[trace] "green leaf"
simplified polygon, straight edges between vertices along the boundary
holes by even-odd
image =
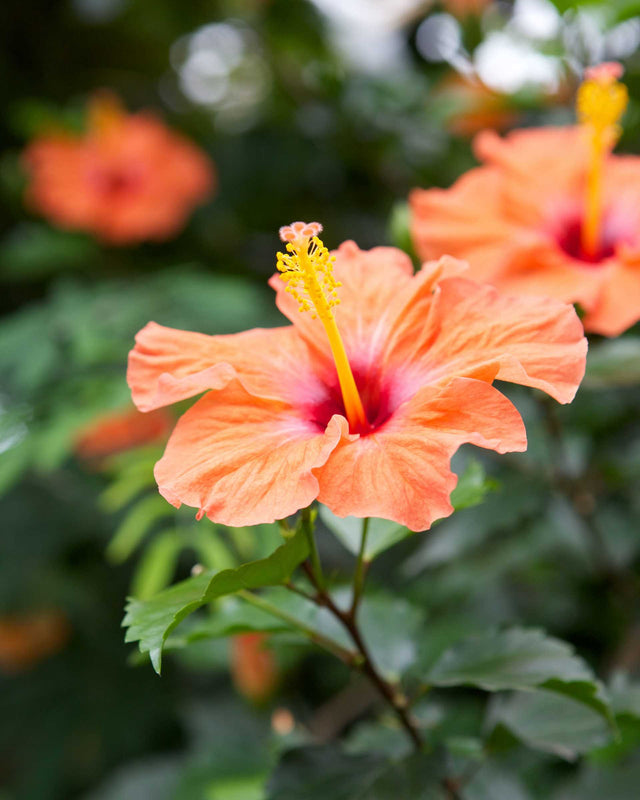
[[[472,458],[463,473],[459,476],[457,485],[451,494],[451,503],[456,511],[460,510],[480,504],[484,499],[487,493],[496,489],[499,484],[494,480],[487,477],[484,468],[480,463]]]
[[[42,223],[26,222],[14,227],[11,232],[0,244],[0,272],[4,278],[26,280],[38,279],[61,270],[84,268],[95,261],[99,253],[98,247],[89,237],[52,228]]]
[[[612,730],[606,719],[594,709],[571,697],[559,695],[556,693],[542,689],[529,692],[516,692],[508,698],[500,698],[492,715],[492,721],[501,723],[523,742],[533,748],[552,753],[567,760],[573,760],[579,755],[603,746],[612,740]]]
[[[364,558],[370,562],[377,556],[398,542],[412,535],[413,532],[393,521],[370,517]],[[349,516],[342,518],[335,515],[327,507],[320,505],[319,514],[322,521],[350,552],[354,555],[359,555],[363,519]]]
[[[137,566],[132,583],[132,592],[135,597],[141,600],[146,600],[165,588],[170,582],[176,567],[179,555],[183,546],[179,531],[171,529],[157,534],[146,548]]]
[[[408,203],[404,201],[397,201],[392,207],[388,224],[388,231],[389,237],[393,245],[403,250],[413,258],[417,260],[410,230],[411,213],[410,208]]]
[[[160,496],[154,493],[143,498],[130,509],[117,529],[112,539],[107,547],[106,554],[109,560],[116,563],[120,563],[126,560],[138,546],[145,535],[156,522],[164,517],[172,515],[174,511],[173,507]]]
[[[268,783],[267,790],[267,800],[365,800],[437,800],[444,800],[445,794],[440,784],[441,766],[434,756],[416,754],[401,760],[395,761],[372,755],[347,755],[331,747],[310,747],[286,752]]]
[[[522,690],[545,687],[552,691],[568,696],[589,706],[610,721],[611,714],[603,688],[595,679],[589,667],[574,652],[569,644],[548,636],[541,630],[515,628],[503,631],[493,630],[469,637],[446,651],[435,663],[426,677],[427,682],[440,686],[472,685],[491,692],[505,690]]]
[[[625,337],[603,342],[589,349],[585,376],[582,383],[582,387],[595,388],[636,385],[640,383],[640,337]]]
[[[417,644],[424,629],[424,615],[420,609],[401,598],[380,595],[363,598],[359,611],[358,621],[364,639],[378,669],[387,680],[396,681],[413,665],[417,656]]]
[[[123,625],[128,627],[126,642],[139,641],[140,652],[148,652],[155,670],[160,674],[163,645],[171,631],[188,615],[206,603],[242,589],[252,589],[286,583],[293,571],[309,554],[308,543],[303,531],[300,530],[267,558],[243,565],[236,569],[227,569],[213,575],[205,574],[185,580],[147,601],[129,600]]]
[[[417,654],[417,644],[424,626],[424,616],[422,610],[404,599],[384,594],[363,596],[358,614],[358,622],[361,633],[376,667],[387,680],[396,681],[414,664]],[[283,589],[273,589],[264,596],[272,603],[298,619],[307,626],[347,648],[352,647],[351,639],[342,626],[328,610]],[[342,587],[331,593],[338,607],[347,608],[351,597],[351,587]]]
[[[264,796],[263,790],[264,784],[264,776],[260,774],[256,776],[246,776],[227,778],[210,783],[207,789],[207,800],[263,800]]]
[[[219,638],[247,632],[264,632],[273,633],[290,632],[291,628],[286,623],[263,610],[238,599],[232,595],[221,599],[220,604],[216,606],[215,612],[205,619],[196,621],[192,624],[186,622],[175,635],[168,637],[165,643],[165,649],[173,649],[182,648],[194,642],[203,640]]]
[[[472,779],[463,787],[462,800],[533,800],[519,776],[502,769],[495,764],[488,763],[481,766],[473,775]]]
[[[617,765],[615,769],[605,769],[586,764],[575,778],[565,784],[558,794],[554,796],[554,800],[631,800],[637,797],[640,784],[640,761],[637,750],[635,756],[624,763]]]
[[[547,636],[541,630],[515,628],[503,631],[493,630],[468,637],[445,652],[431,669],[428,677],[429,681],[439,686],[474,685],[489,691],[534,688],[553,678],[570,681],[592,681],[592,673],[584,662],[576,656],[568,644]]]

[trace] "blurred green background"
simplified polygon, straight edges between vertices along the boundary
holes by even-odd
[[[150,468],[162,447],[152,444],[104,459],[81,458],[76,447],[79,433],[103,413],[126,406],[125,362],[135,333],[148,321],[214,334],[279,323],[266,282],[274,269],[278,227],[297,219],[322,221],[329,248],[351,237],[362,247],[393,243],[408,249],[405,198],[413,186],[446,186],[474,163],[469,136],[484,126],[560,124],[573,120],[572,97],[583,65],[606,59],[624,60],[631,101],[619,150],[638,152],[640,81],[640,3],[631,1],[582,3],[540,0],[486,3],[482,9],[412,0],[190,0],[7,0],[0,10],[1,138],[0,346],[0,800],[259,800],[265,775],[293,735],[271,713],[284,706],[307,725],[322,727],[317,712],[346,685],[342,667],[286,641],[276,647],[281,690],[258,708],[232,688],[227,640],[201,643],[169,658],[161,680],[124,642],[120,624],[126,594],[149,595],[199,562],[221,567],[272,548],[274,531],[212,533],[211,523],[194,524],[192,510],[176,512],[156,495]],[[499,462],[485,458],[487,501],[384,556],[372,582],[387,580],[428,618],[429,646],[441,646],[479,623],[521,622],[542,626],[571,641],[600,673],[638,672],[638,416],[637,365],[633,356],[598,388],[598,373],[572,408],[558,411],[568,432],[565,472],[587,478],[586,506],[598,499],[598,521],[608,534],[603,544],[559,491],[549,492],[551,464],[558,462],[541,407],[526,394],[512,393],[528,421],[531,453]],[[210,155],[217,173],[217,189],[174,240],[131,247],[104,246],[85,234],[58,230],[24,206],[26,176],[19,157],[27,142],[52,126],[81,127],[87,98],[101,87],[116,91],[130,111],[151,108]],[[640,720],[632,718],[619,748],[583,766],[516,754],[518,782],[492,783],[494,793],[468,798],[630,798],[626,787],[640,785],[639,759],[620,765],[640,738]],[[472,736],[481,726],[477,697],[446,697],[432,722],[447,735]],[[349,557],[328,535],[321,542],[325,557],[337,573]],[[468,88],[470,74],[485,82],[481,92]],[[618,793],[601,780],[612,773]]]

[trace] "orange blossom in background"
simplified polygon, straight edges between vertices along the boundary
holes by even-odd
[[[139,333],[129,359],[128,380],[136,406],[145,412],[210,390],[180,419],[154,472],[161,494],[174,505],[191,505],[214,521],[237,527],[282,519],[318,499],[338,515],[386,517],[419,531],[452,512],[449,496],[458,481],[448,465],[453,454],[465,441],[500,452],[525,450],[526,438],[522,419],[510,401],[490,384],[495,378],[540,388],[561,402],[571,401],[584,372],[586,346],[581,325],[572,307],[546,299],[505,297],[464,277],[464,265],[448,257],[425,265],[415,276],[408,255],[391,247],[362,251],[352,242],[345,242],[332,256],[319,239],[320,224],[299,222],[280,230],[287,252],[278,254],[278,274],[271,279],[279,308],[293,325],[217,336],[181,331],[150,323]]]
[[[82,135],[59,131],[45,134],[31,142],[22,156],[29,178],[26,199],[31,207],[62,228],[89,232],[105,242],[116,245],[132,244],[146,240],[163,240],[173,236],[183,227],[190,212],[211,193],[214,185],[213,165],[205,154],[150,113],[127,114],[113,95],[102,92],[89,103],[86,132]]]
[[[425,260],[446,252],[469,261],[469,276],[509,292],[545,295],[580,304],[585,312],[585,330],[614,337],[640,319],[640,157],[610,155],[620,133],[619,121],[627,104],[627,88],[617,81],[623,71],[619,64],[603,64],[587,71],[577,97],[578,126],[517,130],[502,138],[488,130],[474,139],[475,152],[485,164],[466,173],[449,189],[413,190],[410,199],[412,214],[411,228],[417,252]]]
[[[249,632],[232,636],[230,644],[230,667],[231,675],[234,685],[239,693],[252,702],[260,704],[269,700],[274,693],[280,680],[280,672],[274,654],[267,644],[269,635],[261,632]]]
[[[76,436],[74,450],[77,456],[84,459],[97,459],[125,451],[129,449],[166,439],[171,428],[172,418],[166,410],[160,409],[148,414],[143,414],[133,407],[102,414],[80,429]]]

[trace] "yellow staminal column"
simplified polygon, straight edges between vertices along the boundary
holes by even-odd
[[[280,229],[280,238],[286,245],[287,253],[277,253],[277,267],[286,286],[286,290],[299,302],[299,312],[311,312],[313,317],[321,320],[327,335],[335,363],[347,418],[351,429],[356,431],[368,428],[367,419],[332,308],[340,303],[337,292],[340,285],[335,279],[333,273],[333,258],[317,235],[323,229],[319,223],[295,222]]]
[[[583,251],[589,258],[595,258],[600,248],[602,216],[602,182],[605,160],[616,144],[621,132],[620,120],[627,106],[628,96],[626,86],[617,80],[622,76],[623,68],[619,63],[608,62],[589,69],[585,73],[585,79],[578,90],[576,106],[578,120],[588,133],[590,146],[590,153],[587,177],[584,218],[582,228],[581,241]]]

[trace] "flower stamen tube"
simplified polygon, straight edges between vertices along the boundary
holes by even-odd
[[[286,245],[287,254],[279,252],[277,256],[277,267],[289,293],[299,302],[299,312],[310,312],[322,322],[330,345],[336,368],[347,419],[352,431],[359,432],[369,429],[368,422],[342,339],[332,309],[340,302],[337,291],[341,284],[333,277],[333,258],[317,235],[323,230],[320,223],[295,222],[280,229],[280,238]]]
[[[622,130],[619,122],[626,109],[628,102],[628,93],[625,85],[619,82],[623,69],[619,63],[608,62],[586,70],[585,78],[578,91],[576,105],[578,120],[588,133],[590,151],[586,187],[584,218],[581,233],[581,243],[584,253],[591,258],[595,258],[600,248],[603,209],[602,184],[605,159],[613,149],[619,138]]]

